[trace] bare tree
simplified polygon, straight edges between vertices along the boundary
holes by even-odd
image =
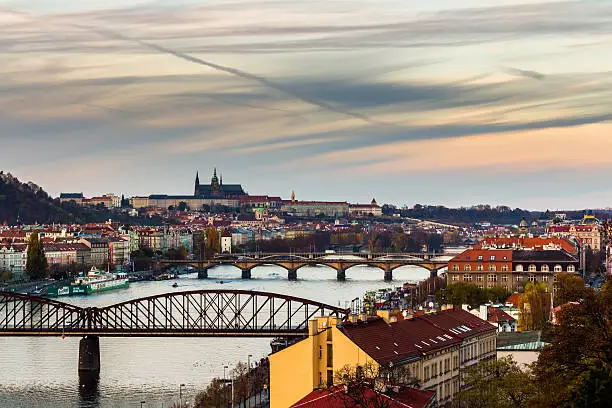
[[[391,394],[399,392],[406,387],[415,387],[419,385],[418,380],[411,376],[407,368],[394,366],[384,367],[371,362],[364,363],[366,364],[356,366],[346,365],[335,372],[334,378],[334,382],[339,387],[333,387],[328,389],[331,394],[347,408],[365,407],[378,408],[389,408],[391,401],[389,397]]]

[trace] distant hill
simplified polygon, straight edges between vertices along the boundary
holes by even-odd
[[[103,222],[110,219],[129,224],[133,223],[141,225],[159,225],[165,221],[157,217],[130,217],[124,213],[103,208],[83,207],[73,203],[60,203],[59,199],[54,199],[39,186],[31,182],[23,183],[11,174],[0,171],[0,224],[15,225],[18,221],[24,224],[46,224],[57,223],[64,224],[98,222]]]
[[[53,199],[39,186],[31,182],[23,183],[9,173],[0,172],[0,224],[6,223],[10,225],[17,223],[18,219],[24,224],[43,223],[70,223],[81,221],[72,214],[60,206],[59,200]]]

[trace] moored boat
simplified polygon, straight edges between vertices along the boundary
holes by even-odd
[[[77,276],[73,282],[68,285],[63,285],[48,289],[48,295],[52,296],[85,295],[117,289],[126,288],[130,285],[126,273],[121,272],[117,273],[105,272],[101,271],[93,266],[86,276],[81,275]]]

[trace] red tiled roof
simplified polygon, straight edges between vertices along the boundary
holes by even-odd
[[[420,390],[413,388],[405,388],[396,393],[392,393],[384,394],[366,385],[360,385],[364,389],[359,391],[365,400],[375,400],[386,401],[385,406],[389,408],[425,408],[431,406],[434,401],[435,393],[431,391]],[[349,396],[345,393],[343,386],[336,386],[326,389],[321,389],[315,390],[299,401],[291,406],[292,408],[364,408],[351,401]]]
[[[512,321],[516,320],[514,318],[501,309],[496,307],[489,307],[488,310],[488,320],[495,323]]]
[[[506,301],[506,303],[512,303],[515,307],[519,307],[520,293],[513,293]]]
[[[484,261],[490,261],[490,256],[495,256],[495,261],[512,261],[512,250],[508,249],[468,249],[451,259],[451,261],[477,261],[480,255]]]
[[[372,358],[381,364],[411,359],[433,351],[443,349],[461,342],[461,338],[457,335],[436,327],[419,317],[392,323],[387,323],[381,319],[373,319],[366,322],[354,323],[344,323],[340,329],[343,333]]]
[[[548,227],[548,232],[568,232],[568,234],[570,230],[570,226],[568,225],[552,225]]]
[[[534,248],[540,250],[542,250],[544,246],[556,245],[569,252],[576,252],[577,248],[571,243],[565,239],[560,237],[521,237],[516,236],[512,237],[489,237],[485,238],[473,246],[474,249],[482,249],[483,246],[490,246],[494,245],[498,247],[504,247],[509,248],[513,247],[520,248]]]
[[[423,315],[421,318],[429,322],[436,327],[447,331],[463,339],[467,338],[487,332],[492,332],[496,331],[496,327],[477,316],[462,309],[456,308]]]

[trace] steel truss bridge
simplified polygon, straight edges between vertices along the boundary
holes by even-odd
[[[103,307],[80,307],[55,300],[31,295],[0,292],[0,336],[83,336],[80,346],[79,370],[99,371],[99,336],[165,336],[180,337],[191,336],[210,337],[214,336],[235,337],[304,337],[308,335],[308,321],[318,316],[334,316],[343,319],[348,316],[349,310],[305,299],[272,293],[240,290],[199,290],[183,292],[175,292],[141,298]]]
[[[305,266],[320,265],[331,267],[336,270],[338,280],[346,280],[346,270],[356,265],[365,265],[377,267],[384,272],[384,280],[389,281],[393,280],[393,271],[399,267],[411,265],[418,266],[428,270],[431,276],[437,276],[439,270],[447,266],[451,256],[423,253],[406,253],[398,254],[376,253],[350,253],[346,254],[312,253],[247,253],[243,254],[220,254],[209,260],[189,260],[185,261],[163,260],[157,261],[160,267],[176,265],[183,265],[192,266],[198,269],[199,278],[207,278],[209,269],[219,265],[232,265],[242,270],[242,279],[250,279],[253,268],[263,265],[276,265],[287,270],[289,280],[297,280],[297,270]]]

